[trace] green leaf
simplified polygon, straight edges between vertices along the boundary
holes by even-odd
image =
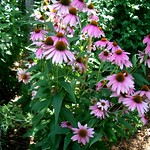
[[[145,77],[140,74],[136,73],[133,74],[134,80],[139,86],[145,85],[143,84],[148,84],[149,86],[149,82],[145,79]]]
[[[122,123],[124,126],[124,127],[132,130],[134,128],[129,124],[131,123],[129,123],[122,118],[118,118],[118,122]]]
[[[52,102],[54,109],[55,120],[55,124],[57,124],[58,119],[61,108],[63,100],[62,94],[61,96],[59,93],[56,93],[56,94],[53,98]]]
[[[115,132],[113,128],[108,127],[106,131],[106,135],[107,134],[109,138],[113,140],[113,142],[117,142],[117,138],[115,134]]]
[[[74,143],[72,147],[73,150],[82,150],[79,144],[75,143]]]
[[[115,125],[114,127],[117,133],[120,134],[121,137],[126,137],[126,134],[124,129],[122,129],[122,127]]]
[[[63,150],[67,150],[67,148],[70,142],[71,142],[71,138],[72,134],[70,133],[68,134],[67,134],[64,141],[64,145]]]
[[[76,126],[76,121],[72,113],[69,109],[64,107],[63,109],[62,107],[62,112],[66,120],[70,122],[73,126]]]
[[[53,26],[52,22],[47,22],[45,23],[51,31],[55,33],[55,30]]]
[[[38,81],[34,84],[33,84],[31,88],[33,89],[38,86],[40,87],[43,86],[47,85],[47,81],[43,80],[40,80]]]
[[[137,62],[136,54],[134,54],[132,58],[133,67],[134,66],[136,66]]]
[[[45,92],[47,89],[47,87],[39,87],[39,90],[38,88],[37,93],[34,98],[43,98],[47,96],[47,93]]]
[[[94,136],[95,137],[91,140],[90,147],[96,142],[100,140],[103,136],[103,134],[101,133],[95,133]]]
[[[69,82],[65,82],[61,81],[60,84],[70,95],[72,99],[71,99],[75,104],[76,102],[76,100],[75,96],[74,91],[70,83]]]
[[[79,37],[75,37],[71,38],[68,38],[69,43],[70,43],[79,39]]]
[[[32,107],[32,110],[36,111],[40,111],[42,109],[46,107],[48,107],[49,103],[50,105],[50,100],[48,99],[44,99],[46,100],[40,101],[39,100],[35,103],[34,104]]]
[[[144,75],[146,75],[146,66],[142,64],[141,66],[143,71]]]

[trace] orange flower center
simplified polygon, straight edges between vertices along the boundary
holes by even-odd
[[[101,29],[102,31],[102,27],[98,27],[100,31]]]
[[[62,41],[57,41],[56,45],[55,46],[56,49],[60,51],[64,51],[66,48],[66,44]]]
[[[103,52],[104,56],[108,56],[109,53],[106,51]]]
[[[82,63],[83,63],[83,59],[84,58],[80,57],[76,59],[77,62]]]
[[[142,97],[139,95],[135,95],[137,96],[134,96],[133,100],[137,103],[141,103],[142,101]]]
[[[103,38],[105,37],[101,38],[101,41],[105,41],[103,42],[107,41],[107,38]]]
[[[70,0],[60,0],[60,2],[62,5],[69,6],[70,4]]]
[[[68,127],[69,126],[72,124],[68,122],[66,123]]]
[[[56,35],[57,37],[62,38],[64,37],[64,34],[60,32],[59,31]]]
[[[40,20],[44,20],[45,16],[44,18],[44,15],[41,15]]]
[[[118,73],[116,76],[116,80],[119,82],[123,82],[125,79],[124,75],[122,73]]]
[[[105,106],[105,102],[101,102],[101,105],[104,106]]]
[[[53,41],[51,37],[47,37],[44,43],[47,45],[53,45],[54,42]]]
[[[76,15],[77,13],[77,9],[75,7],[71,7],[69,10],[69,13],[73,15]]]
[[[94,9],[94,6],[91,2],[87,7],[90,9]]]
[[[40,29],[39,28],[35,28],[34,31],[35,33],[39,33],[40,31]]]
[[[122,50],[116,50],[116,52],[114,52],[118,55],[121,55],[122,54]]]
[[[78,134],[79,134],[80,137],[85,138],[87,135],[87,131],[83,129],[80,129]]]
[[[118,45],[117,42],[113,42],[113,45],[116,46]]]
[[[96,21],[92,20],[90,24],[95,26],[99,25],[98,24]]]
[[[147,85],[143,85],[145,86],[142,86],[141,90],[144,91],[149,91],[150,90],[148,86]]]
[[[26,74],[22,74],[21,77],[23,79],[27,79],[27,75]]]

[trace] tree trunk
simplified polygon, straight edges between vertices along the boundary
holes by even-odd
[[[34,0],[25,0],[25,6],[26,12],[28,15],[27,14],[28,18],[28,22],[31,22],[32,20],[32,18],[30,17],[33,12],[34,6]],[[33,27],[32,27],[29,25],[28,24],[27,31],[28,35],[27,36],[27,42],[30,43],[31,42],[30,39],[30,33],[33,29]]]

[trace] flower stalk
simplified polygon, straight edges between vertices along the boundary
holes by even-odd
[[[88,43],[87,52],[89,52],[87,53],[91,52],[92,38],[93,37],[89,36]],[[88,53],[86,57],[85,60],[85,73],[86,73],[88,66],[89,55]]]

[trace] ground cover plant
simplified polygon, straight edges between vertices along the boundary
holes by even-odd
[[[40,7],[37,8],[32,15],[33,19],[32,23],[34,28],[30,38],[33,43],[26,48],[30,54],[27,58],[29,61],[23,67],[18,69],[17,76],[19,82],[23,82],[29,90],[23,94],[21,101],[23,101],[25,96],[30,95],[31,99],[27,106],[31,109],[32,116],[32,126],[26,135],[32,137],[34,141],[31,146],[31,149],[49,149],[53,150],[60,149],[66,150],[94,149],[108,149],[111,144],[117,143],[118,139],[126,138],[130,135],[134,133],[140,124],[146,124],[149,120],[149,112],[150,94],[149,83],[146,79],[146,68],[150,68],[150,35],[147,33],[142,37],[141,44],[144,48],[136,53],[131,53],[125,50],[121,47],[122,43],[118,43],[115,41],[111,41],[105,32],[105,25],[101,20],[101,15],[95,3],[77,0],[70,1],[68,0],[52,1],[45,0]]]

